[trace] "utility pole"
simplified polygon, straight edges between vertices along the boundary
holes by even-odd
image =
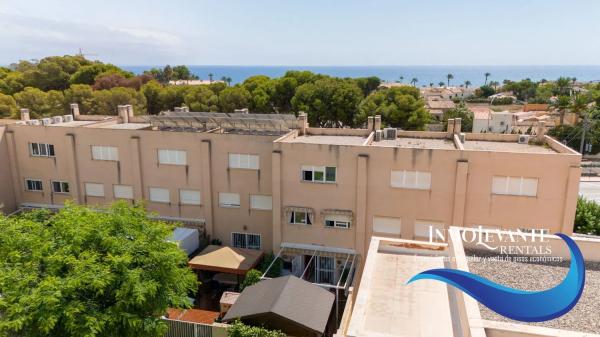
[[[589,127],[588,115],[587,112],[584,112],[584,115],[582,135],[580,145],[580,152],[583,156],[584,153],[584,151],[585,139],[586,131]]]

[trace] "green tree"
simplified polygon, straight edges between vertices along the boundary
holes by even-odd
[[[116,115],[117,113],[118,105],[123,105],[132,104],[135,113],[140,114],[144,114],[145,112],[146,102],[145,97],[142,93],[131,88],[116,87],[109,90],[97,90],[93,92],[93,97],[94,105],[90,112],[91,114],[100,115]]]
[[[87,65],[88,61],[80,57],[70,56],[53,56],[51,57],[46,57],[36,64],[25,62],[21,62],[17,69],[23,72],[23,76],[25,85],[37,88],[44,91],[53,90],[64,90],[68,88],[71,75],[78,71],[82,64]]]
[[[115,65],[109,64],[95,63],[95,64],[84,66],[72,75],[69,80],[70,84],[86,84],[91,85],[95,83],[97,77],[102,74],[111,73],[117,73],[126,78],[134,77],[132,73],[124,71]]]
[[[418,78],[412,78],[410,82],[412,85],[416,87],[416,83],[418,82]]]
[[[377,115],[381,115],[383,124],[387,126],[416,130],[423,130],[429,121],[429,112],[425,109],[423,101],[420,96],[419,89],[414,87],[403,86],[377,90],[363,100],[360,104],[358,113],[355,120],[355,125],[364,125],[368,116]]]
[[[292,77],[283,77],[275,80],[274,92],[272,95],[272,99],[279,112],[291,112],[292,108],[291,105],[291,101],[295,94],[298,83],[297,79]]]
[[[494,94],[495,94],[496,91],[489,85],[485,85],[483,86],[482,86],[475,91],[475,95],[479,97],[486,97],[486,98]]]
[[[172,68],[173,74],[173,79],[176,80],[193,80],[198,79],[198,76],[192,74],[188,67],[184,65],[179,65]]]
[[[468,89],[468,87],[472,84],[471,81],[467,80],[466,80],[464,84],[466,89]]]
[[[31,337],[57,336],[68,337],[135,337],[140,336],[163,337],[167,327],[161,317],[169,307],[184,307],[189,305],[188,295],[197,289],[196,275],[187,267],[187,255],[167,240],[173,228],[165,223],[149,219],[144,208],[140,206],[131,206],[124,202],[118,202],[102,213],[68,203],[65,208],[53,215],[46,211],[29,213],[18,217],[0,217],[0,287],[2,294],[0,301],[0,335]]]
[[[184,98],[186,93],[191,89],[191,86],[166,86],[160,91],[159,96],[160,105],[162,110],[171,110],[176,107],[180,107],[184,102]]]
[[[218,112],[219,97],[211,90],[205,85],[200,85],[192,88],[185,94],[184,99],[185,105],[189,107],[192,111],[207,112]]]
[[[23,90],[25,87],[25,80],[22,73],[17,71],[6,73],[4,77],[0,79],[0,92],[8,95],[12,95]]]
[[[483,75],[485,75],[485,81],[484,85],[487,85],[488,77],[492,74],[488,72],[487,72]]]
[[[441,87],[443,87],[445,84],[445,82],[441,81],[439,83],[438,81],[438,86]]]
[[[450,79],[451,81],[454,77],[454,75],[450,73],[448,75],[447,73],[446,79],[447,77],[448,88],[450,85]]]
[[[562,96],[558,96],[557,100],[552,104],[554,108],[558,110],[560,117],[559,125],[563,125],[564,123],[564,118],[567,111],[571,105],[571,100],[569,96],[561,95]]]
[[[281,258],[276,258],[276,256],[271,252],[264,256],[263,260],[260,266],[260,271],[265,273],[270,265],[271,267],[265,277],[274,278],[281,276],[282,268],[283,266]]]
[[[67,106],[72,103],[77,103],[81,114],[88,114],[92,108],[94,103],[94,99],[93,92],[92,88],[88,85],[84,84],[75,84],[71,85],[69,89],[65,90],[64,94],[65,98],[65,103]]]
[[[260,271],[255,269],[251,269],[246,273],[245,277],[240,286],[241,290],[242,290],[249,286],[253,285],[261,281],[261,278],[263,273]]]
[[[0,93],[0,117],[12,117],[17,116],[17,106],[16,102],[12,96]]]
[[[243,87],[238,85],[232,87],[228,87],[222,90],[219,94],[219,107],[221,112],[232,112],[236,109],[248,108],[250,102],[252,98],[248,90]]]
[[[600,204],[597,203],[591,200],[587,200],[582,197],[578,197],[574,226],[574,231],[578,233],[593,235],[600,235]]]
[[[356,78],[355,80],[357,84],[362,91],[363,92],[363,96],[367,96],[381,85],[381,79],[378,79],[380,78],[373,76],[368,77]]]
[[[473,124],[473,115],[464,102],[461,102],[455,106],[455,108],[445,111],[443,115],[444,129],[447,129],[447,123],[448,119],[453,118],[461,118],[461,130],[464,132],[472,132]]]
[[[26,87],[24,90],[14,95],[18,107],[22,108],[26,108],[30,110],[31,117],[33,118],[50,117],[50,109],[48,103],[48,94],[40,89],[31,87]]]
[[[258,327],[246,325],[238,320],[229,326],[227,330],[228,337],[285,337],[285,334],[277,330],[269,330],[262,327]]]
[[[147,110],[148,114],[156,115],[156,114],[160,113],[163,108],[162,103],[161,105],[160,95],[163,90],[163,88],[161,84],[155,80],[152,80],[142,86],[141,89],[142,94],[145,96],[146,100]]]
[[[242,86],[250,93],[251,97],[249,106],[250,112],[269,113],[273,112],[273,105],[271,97],[275,91],[275,82],[267,76],[260,75],[250,77],[243,82]]]

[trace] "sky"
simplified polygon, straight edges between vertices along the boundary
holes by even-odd
[[[430,0],[426,1],[386,0],[225,0],[215,1],[193,0],[186,1],[122,0],[85,1],[57,0],[0,1],[0,64],[9,64],[22,59],[37,59],[51,55],[76,54],[80,48],[92,58],[120,65],[153,65],[174,64],[202,65],[513,65],[600,65],[600,23],[600,1],[594,0]]]

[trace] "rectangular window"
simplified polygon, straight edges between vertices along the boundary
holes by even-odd
[[[30,143],[29,146],[31,156],[40,157],[55,157],[54,144],[37,143]]]
[[[26,179],[26,185],[25,187],[27,191],[43,191],[43,185],[41,180],[35,179]]]
[[[69,193],[69,183],[67,182],[57,181],[53,181],[52,184],[52,188],[53,192],[58,193]]]
[[[375,216],[373,219],[373,232],[378,233],[382,233],[396,235],[401,235],[401,218],[385,217],[379,217]]]
[[[339,228],[350,229],[351,219],[349,216],[341,215],[328,214],[326,215],[325,216],[325,227],[335,228]]]
[[[296,211],[292,211],[294,212],[290,212],[289,224],[293,224],[312,225],[312,220],[311,222],[310,216],[308,212]]]
[[[183,189],[179,191],[180,193],[180,202],[181,204],[194,205],[200,205],[201,203],[201,196],[200,191],[190,190],[183,190]]]
[[[390,183],[391,187],[398,188],[429,190],[431,187],[431,172],[414,171],[400,170],[398,171],[391,171],[391,176]]]
[[[251,195],[250,198],[250,207],[251,209],[260,210],[272,210],[272,198],[271,196],[263,195]]]
[[[107,146],[92,146],[92,159],[95,160],[114,161],[118,161],[119,159],[118,152],[118,148],[117,147]]]
[[[259,250],[261,247],[261,237],[259,234],[245,233],[240,233],[232,232],[232,247],[242,248],[255,249]]]
[[[133,187],[129,185],[113,185],[113,189],[114,197],[118,199],[125,199],[132,200],[133,198]]]
[[[259,155],[243,154],[239,154],[229,153],[229,168],[244,169],[248,169],[259,170]]]
[[[100,197],[104,197],[105,195],[104,190],[104,186],[103,184],[95,183],[85,183],[85,190],[86,196]]]
[[[236,193],[225,193],[221,192],[220,194],[219,192],[219,203],[220,207],[231,208],[239,208],[240,206],[240,195]]]
[[[515,177],[499,176],[494,176],[492,183],[492,194],[504,195],[527,196],[537,196],[537,191],[538,179],[536,178]]]
[[[150,189],[149,187],[150,200],[154,202],[166,203],[170,203],[170,199],[169,190],[165,188],[161,188],[151,187]]]
[[[187,152],[182,150],[177,150],[160,149],[158,152],[158,160],[160,164],[181,165],[187,165]]]
[[[312,182],[331,183],[336,183],[336,167],[314,166],[302,166],[302,181]]]

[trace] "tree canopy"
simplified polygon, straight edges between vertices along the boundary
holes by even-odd
[[[45,211],[35,211],[12,217],[0,217],[0,324],[0,335],[31,337],[55,336],[68,337],[135,337],[139,336],[162,337],[167,327],[160,318],[168,307],[184,307],[189,305],[187,296],[197,289],[196,275],[186,266],[187,256],[178,246],[167,241],[173,227],[162,222],[149,220],[142,205],[131,206],[124,202],[118,202],[102,212],[68,203],[56,215]]]
[[[373,92],[360,103],[359,112],[354,120],[356,125],[364,124],[368,116],[378,115],[382,115],[382,123],[386,126],[418,130],[424,129],[425,125],[429,120],[429,112],[425,109],[423,101],[420,96],[419,89],[414,87],[406,86],[401,86],[382,89]]]

